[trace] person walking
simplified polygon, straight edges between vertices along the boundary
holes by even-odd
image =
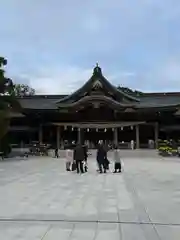
[[[114,148],[114,157],[113,155],[114,161],[114,172],[112,173],[116,173],[118,172],[116,171],[121,172],[121,167],[120,152],[119,150],[116,145]]]
[[[74,149],[74,160],[76,164],[76,167],[77,173],[84,173],[83,164],[84,158],[85,160],[84,150],[81,144],[78,144]]]
[[[107,167],[106,162],[107,156],[107,152],[102,142],[100,142],[97,150],[97,155],[96,159],[97,157],[97,162],[99,167],[99,171],[101,174],[103,170],[105,174],[106,173]]]

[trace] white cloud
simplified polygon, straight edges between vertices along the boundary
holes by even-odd
[[[15,81],[19,83],[26,83],[30,86],[36,90],[36,94],[67,94],[71,93],[75,91],[83,85],[92,75],[93,71],[93,67],[88,69],[82,68],[75,66],[55,66],[49,67],[43,69],[37,69],[32,75],[32,72],[28,73],[21,73],[19,77],[14,77]],[[115,72],[117,73],[105,71],[103,74],[112,84],[116,86],[126,84],[130,83],[130,79],[134,78],[136,76],[134,72],[121,71]]]
[[[177,87],[179,90],[180,86],[180,59],[170,59],[161,67],[160,65],[159,68],[155,74],[157,75],[157,85],[161,85],[161,87],[167,89],[165,90],[172,89],[173,91],[177,91]]]
[[[145,73],[129,71],[106,71],[102,73],[112,84],[116,86],[120,85],[125,87],[129,87],[133,89],[150,92],[154,91],[158,92],[169,91],[178,91],[180,88],[180,61],[171,59],[158,66],[152,70]],[[93,68],[81,68],[77,66],[55,66],[51,67],[48,67],[44,69],[39,69],[35,71],[30,73],[22,73],[19,78],[15,78],[17,82],[30,84],[29,85],[35,89],[37,94],[67,94],[71,93],[75,91],[83,85],[92,75]]]
[[[74,91],[86,82],[90,77],[92,73],[92,69],[83,69],[76,67],[72,67],[71,66],[67,67],[49,68],[44,71],[38,71],[37,74],[35,72],[34,76],[28,76],[29,80],[29,84],[34,88],[35,88],[37,94],[66,94],[70,93]]]
[[[178,92],[180,88],[180,59],[169,59],[165,61],[160,63],[153,69],[146,73],[141,76],[142,81],[141,81],[137,84],[140,88],[141,89],[145,91],[151,92],[155,91],[156,92],[169,92],[167,91],[174,92]]]
[[[160,68],[160,73],[159,73],[162,78],[164,81],[164,83],[173,85],[177,84],[175,85],[179,84],[180,87],[180,59],[179,61],[177,60],[172,60],[170,61],[166,64],[165,65],[161,70]]]
[[[102,66],[105,71],[110,71],[106,77],[112,82],[134,88],[144,90],[157,91],[165,89],[173,89],[180,88],[180,71],[179,65],[180,61],[171,59],[165,62],[163,57],[178,55],[180,51],[179,43],[180,35],[177,27],[180,22],[180,0],[110,0],[93,0],[89,1],[79,0],[75,1],[69,0],[65,1],[53,0],[32,0],[28,1],[18,0],[3,0],[1,6],[0,11],[0,15],[6,24],[1,24],[0,29],[1,39],[0,52],[9,59],[12,76],[17,76],[17,81],[26,82],[36,89],[40,93],[47,93],[51,94],[72,92],[82,85],[91,76],[92,70],[85,67],[97,61],[106,62]],[[174,25],[177,28],[173,31]],[[174,49],[179,50],[173,53]],[[112,65],[114,70],[110,70]],[[31,71],[26,69],[31,67]],[[176,25],[173,24],[176,19]]]
[[[97,31],[102,31],[103,25],[101,22],[101,20],[95,15],[92,14],[88,15],[85,17],[84,18],[81,24],[82,24],[83,31],[84,29],[87,33],[88,34],[94,34],[99,32]]]

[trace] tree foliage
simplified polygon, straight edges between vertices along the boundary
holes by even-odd
[[[0,58],[0,110],[3,110],[9,108],[11,105],[12,96],[14,92],[13,90],[14,88],[12,80],[9,78],[5,77],[5,72],[3,68],[7,63],[7,60],[1,57]]]
[[[7,132],[10,120],[9,115],[12,110],[19,110],[20,108],[19,104],[16,100],[15,98],[13,81],[9,78],[6,77],[5,74],[4,66],[7,64],[7,60],[5,58],[1,57],[0,58],[0,140],[2,139]]]
[[[14,89],[15,96],[21,97],[22,96],[30,96],[35,95],[35,89],[31,88],[31,87],[25,84],[15,84]]]

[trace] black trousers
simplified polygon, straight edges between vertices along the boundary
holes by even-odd
[[[119,163],[115,163],[115,170],[113,171],[117,172],[117,169],[120,173],[121,171],[121,163],[117,162]]]
[[[56,150],[55,148],[55,158],[58,158],[59,157],[58,152],[57,148]]]
[[[101,174],[103,169],[104,173],[106,173],[107,166],[106,163],[98,163],[99,165],[99,170]]]
[[[80,160],[76,160],[76,165],[77,173],[82,172],[80,173],[84,173],[83,165],[83,161]]]
[[[84,167],[85,172],[87,172],[88,169],[87,164],[87,158],[85,158],[84,162],[85,166]]]

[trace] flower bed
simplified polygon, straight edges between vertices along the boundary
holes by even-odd
[[[164,156],[164,157],[167,156],[177,156],[177,149],[173,149],[172,147],[166,146],[161,146],[160,148],[159,146],[158,152],[159,150],[159,155]]]

